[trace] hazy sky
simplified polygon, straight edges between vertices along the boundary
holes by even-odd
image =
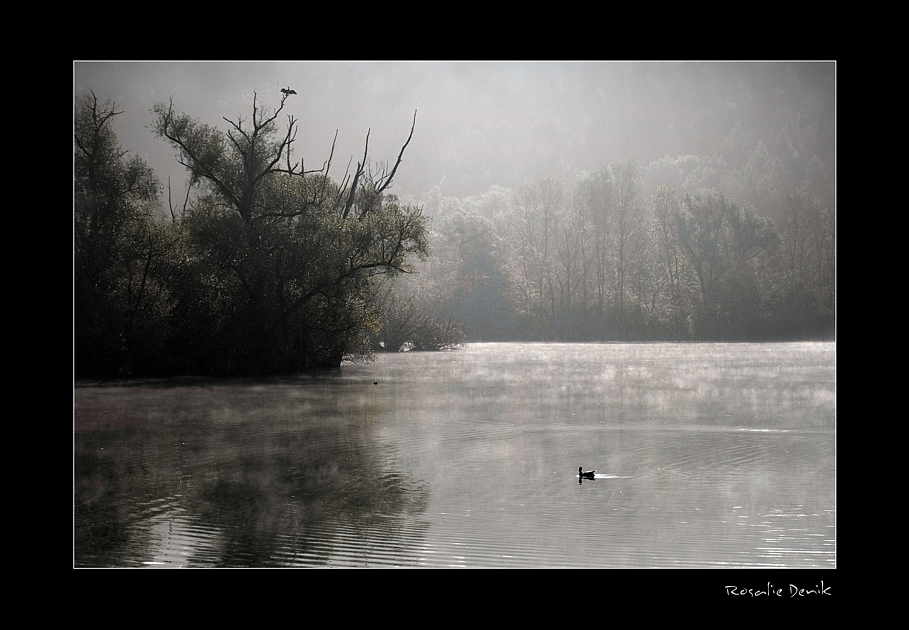
[[[254,91],[261,107],[273,109],[279,105],[282,87],[292,87],[298,94],[289,98],[285,109],[299,124],[293,154],[309,168],[319,168],[328,157],[336,129],[338,138],[331,174],[340,179],[350,159],[360,160],[369,129],[369,159],[393,162],[409,132],[416,109],[416,129],[390,193],[416,197],[438,184],[443,195],[462,196],[481,193],[492,185],[516,186],[522,181],[548,175],[570,177],[582,169],[599,169],[611,160],[629,157],[645,160],[697,151],[679,130],[679,120],[689,120],[695,110],[714,112],[735,107],[738,101],[759,98],[743,76],[781,73],[779,64],[725,63],[507,62],[74,62],[75,92],[90,89],[101,99],[111,99],[123,114],[115,118],[115,129],[122,147],[144,157],[166,185],[167,176],[182,187],[187,177],[174,158],[175,151],[150,131],[152,105],[173,99],[175,108],[226,130],[224,119],[249,118]],[[807,65],[831,74],[833,63]],[[698,89],[706,80],[712,86],[709,94]]]

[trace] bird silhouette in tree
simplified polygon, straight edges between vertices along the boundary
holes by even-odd
[[[280,91],[286,95],[296,94],[298,93],[294,90],[289,88],[289,87],[287,88],[282,88]]]

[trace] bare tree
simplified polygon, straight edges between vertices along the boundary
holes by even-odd
[[[555,262],[559,215],[561,210],[563,196],[561,182],[554,178],[544,178],[538,183],[529,183],[521,187],[516,199],[516,206],[512,216],[511,227],[516,243],[516,251],[521,272],[518,288],[523,297],[525,313],[532,318],[541,318],[549,334],[556,306],[555,283]]]
[[[590,231],[589,245],[585,250],[586,257],[585,268],[593,270],[593,290],[598,310],[601,316],[605,311],[608,296],[612,227],[608,212],[613,194],[614,183],[608,167],[587,176],[580,182],[575,194],[575,202],[583,214]]]
[[[652,200],[652,232],[654,266],[659,277],[658,284],[663,289],[664,301],[669,321],[677,325],[688,310],[687,289],[687,281],[688,269],[686,259],[682,253],[679,238],[677,218],[680,210],[680,202],[674,188],[661,186],[654,193]]]
[[[289,115],[285,134],[272,140],[277,128],[277,120],[291,91],[284,91],[279,107],[268,115],[258,106],[258,96],[254,94],[251,120],[240,117],[235,121],[223,118],[231,126],[223,138],[218,130],[174,110],[173,101],[166,105],[158,103],[155,107],[155,132],[179,149],[178,161],[190,171],[192,184],[207,182],[215,192],[237,210],[245,223],[251,223],[257,217],[292,217],[303,213],[310,207],[324,203],[330,190],[327,184],[337,136],[337,132],[328,158],[320,169],[305,171],[302,164],[292,162],[292,146],[296,138],[296,119]],[[411,130],[391,170],[371,171],[368,160],[369,130],[366,137],[363,157],[352,176],[346,173],[335,195],[334,205],[341,208],[340,215],[346,220],[355,206],[359,206],[358,216],[363,217],[373,209],[376,202],[391,185],[415,130],[416,110]],[[302,176],[319,173],[322,186],[312,188],[312,197],[298,207],[280,212],[256,206],[262,182],[278,173]]]
[[[625,313],[625,298],[628,291],[628,280],[633,265],[637,264],[645,241],[645,208],[641,198],[642,183],[638,167],[634,162],[625,160],[610,165],[614,184],[610,216],[614,235],[613,250],[615,274],[615,289],[616,309],[619,314]]]
[[[410,133],[401,150],[393,167],[389,173],[386,168],[379,172],[368,171],[368,153],[369,129],[367,133],[362,162],[358,162],[354,176],[349,181],[349,189],[342,213],[343,218],[347,218],[353,208],[356,199],[357,187],[362,178],[366,201],[359,210],[359,216],[364,216],[372,209],[375,202],[392,183],[395,174],[402,161],[404,152],[412,138],[415,126],[417,112],[415,111],[412,127]]]

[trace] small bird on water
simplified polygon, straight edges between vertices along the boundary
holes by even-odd
[[[584,472],[582,467],[579,467],[579,477],[582,478],[590,479],[594,479],[594,476],[595,470],[588,471]]]

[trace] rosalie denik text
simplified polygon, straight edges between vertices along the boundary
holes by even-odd
[[[756,597],[760,596],[789,597],[800,597],[820,595],[821,596],[831,596],[831,586],[825,586],[822,580],[820,584],[810,588],[805,588],[790,584],[786,587],[779,587],[768,582],[765,587],[755,588],[745,588],[733,585],[729,585],[725,586],[726,594],[732,596],[747,596]]]

